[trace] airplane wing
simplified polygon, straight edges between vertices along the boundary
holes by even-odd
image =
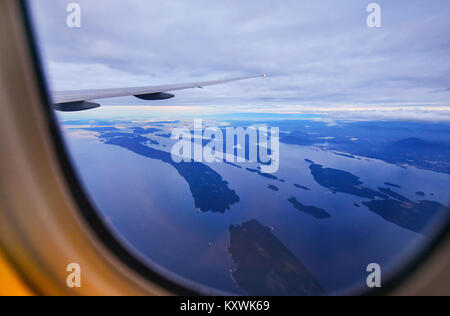
[[[267,77],[264,73],[263,75],[225,79],[209,81],[197,82],[182,84],[175,84],[130,88],[105,89],[99,90],[62,91],[53,93],[53,108],[60,111],[80,111],[95,108],[101,106],[98,103],[90,102],[91,100],[127,96],[134,96],[140,99],[147,100],[161,100],[171,98],[175,96],[169,92],[193,88],[201,88],[207,86],[216,85],[236,81],[251,79],[261,77]]]

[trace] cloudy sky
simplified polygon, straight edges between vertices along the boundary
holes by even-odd
[[[56,90],[67,90],[139,86],[186,82],[267,73],[270,77],[197,90],[179,91],[174,99],[156,102],[156,106],[165,105],[210,107],[268,112],[293,112],[317,109],[360,109],[407,108],[448,114],[450,106],[450,4],[449,0],[377,0],[382,9],[382,28],[368,28],[366,6],[373,1],[357,0],[225,0],[180,0],[160,1],[138,0],[77,0],[82,9],[82,26],[78,29],[66,27],[66,5],[74,1],[58,0],[30,0],[41,48],[51,87]],[[149,103],[131,97],[104,101],[104,105],[140,105]]]

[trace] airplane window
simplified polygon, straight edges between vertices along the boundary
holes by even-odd
[[[264,0],[230,1],[144,1],[88,0],[64,1],[42,0],[28,3],[55,114],[77,176],[101,223],[128,252],[152,271],[184,287],[202,293],[245,295],[320,295],[363,294],[385,288],[409,271],[448,228],[450,193],[450,74],[449,1],[268,1]]]

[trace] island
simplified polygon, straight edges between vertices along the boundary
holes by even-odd
[[[309,270],[305,266],[281,241],[276,238],[269,227],[265,227],[256,220],[253,219],[240,225],[232,225],[229,227],[230,241],[228,251],[237,268],[232,273],[232,277],[238,287],[249,295],[256,296],[321,296],[326,295],[326,292]]]

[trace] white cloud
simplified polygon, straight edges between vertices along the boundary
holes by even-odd
[[[336,1],[332,0],[308,1],[287,0],[282,2],[267,0],[193,1],[177,0],[165,1],[131,0],[126,2],[117,0],[80,0],[83,20],[82,29],[70,29],[65,26],[65,5],[68,1],[40,0],[31,2],[35,16],[43,54],[47,62],[53,89],[79,89],[160,84],[212,79],[241,75],[251,75],[266,72],[270,77],[265,80],[255,80],[208,88],[203,91],[184,91],[177,93],[177,98],[156,104],[234,107],[258,107],[262,110],[271,109],[344,107],[441,106],[448,107],[450,103],[450,39],[444,31],[450,29],[450,21],[445,13],[450,7],[449,1],[434,0],[425,2],[417,0],[405,2],[379,0],[383,10],[383,28],[375,30],[366,27],[366,4],[349,0]],[[104,102],[106,104],[149,104],[133,98],[123,98]]]

